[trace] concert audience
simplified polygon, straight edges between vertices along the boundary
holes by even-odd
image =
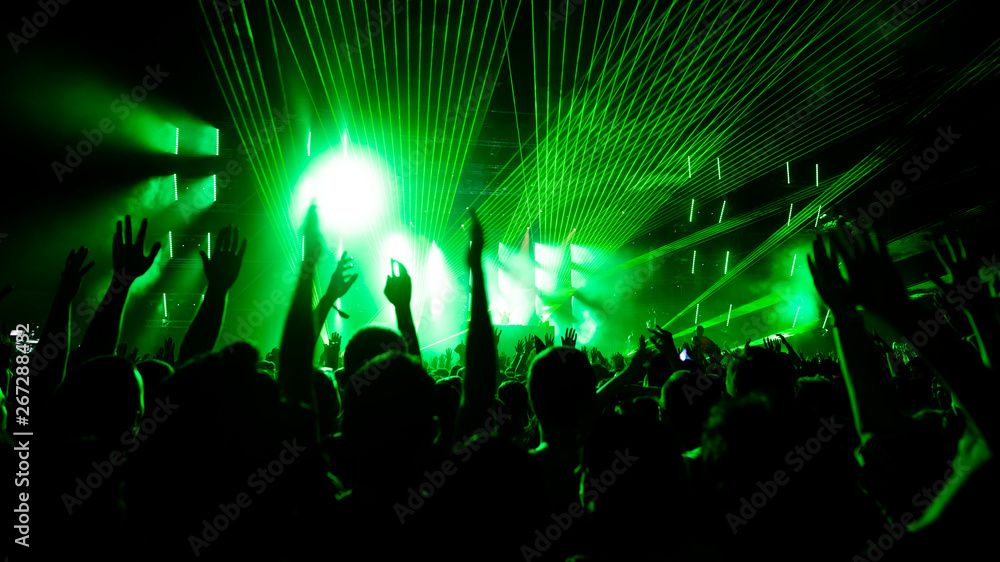
[[[474,211],[469,222],[472,305],[469,329],[459,348],[433,358],[421,353],[410,307],[412,283],[404,264],[386,280],[384,294],[396,312],[397,330],[368,326],[345,341],[334,333],[317,362],[318,327],[358,278],[346,251],[317,306],[311,304],[317,261],[325,252],[314,207],[304,223],[306,257],[299,272],[280,346],[265,355],[245,341],[218,347],[229,291],[237,278],[248,243],[235,228],[223,228],[213,255],[201,254],[208,285],[203,303],[176,353],[172,339],[150,357],[122,343],[121,320],[131,287],[152,265],[161,243],[145,251],[146,220],[133,240],[131,216],[118,223],[113,245],[114,281],[77,347],[70,310],[89,264],[85,247],[70,253],[39,342],[66,342],[20,360],[21,335],[3,340],[4,398],[14,401],[12,380],[29,371],[33,419],[31,491],[32,551],[45,555],[120,560],[274,560],[431,558],[437,560],[903,560],[978,556],[988,550],[997,487],[989,444],[998,439],[994,373],[1000,324],[995,311],[996,275],[959,241],[936,241],[934,249],[947,273],[941,292],[973,278],[991,290],[959,307],[940,301],[933,311],[910,299],[880,240],[843,229],[816,239],[809,265],[818,292],[831,311],[838,356],[805,358],[783,336],[725,351],[698,330],[683,360],[673,334],[656,326],[630,356],[576,348],[576,332],[568,329],[561,340],[521,339],[512,358],[497,356],[502,333],[491,325],[482,264],[483,231]],[[879,319],[901,334],[914,334],[936,318],[946,319],[916,347],[894,347],[865,327],[866,318]],[[18,427],[7,420],[8,408],[0,408],[4,454],[17,465]]]

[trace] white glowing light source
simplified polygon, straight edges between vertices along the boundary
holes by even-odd
[[[322,216],[338,229],[340,234],[361,230],[373,224],[385,202],[386,182],[379,170],[381,162],[376,155],[353,146],[349,152],[346,145],[343,150],[331,149],[317,156],[307,168],[303,177],[311,180],[303,183],[298,192],[297,198],[300,208],[306,209],[312,201],[324,212]]]
[[[727,317],[726,326],[729,326],[733,304],[730,304],[729,311]]]

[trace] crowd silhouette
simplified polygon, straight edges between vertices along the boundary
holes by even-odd
[[[333,333],[320,360],[314,362],[319,327],[359,278],[346,251],[317,306],[311,302],[317,262],[325,253],[314,206],[304,222],[305,251],[279,347],[265,353],[245,341],[217,347],[229,291],[239,274],[247,243],[236,228],[223,228],[212,255],[200,254],[208,282],[203,301],[184,339],[145,356],[121,343],[121,319],[132,284],[152,266],[161,243],[147,246],[145,219],[133,238],[131,216],[118,223],[113,245],[113,279],[101,307],[87,324],[70,314],[82,279],[93,266],[84,247],[70,252],[37,347],[29,356],[19,351],[23,337],[4,334],[4,450],[12,467],[24,458],[24,439],[8,419],[23,386],[31,385],[30,514],[32,554],[106,560],[544,560],[913,560],[944,556],[986,557],[996,495],[989,444],[996,424],[994,365],[998,349],[997,270],[984,265],[969,240],[936,240],[933,249],[947,273],[933,309],[911,298],[880,240],[846,226],[816,239],[809,265],[818,293],[830,309],[837,354],[808,357],[783,337],[726,350],[699,331],[690,342],[678,342],[669,331],[653,326],[634,350],[579,349],[572,328],[559,341],[530,338],[516,342],[514,357],[497,355],[503,332],[491,325],[482,260],[484,234],[474,211],[470,220],[471,317],[463,345],[431,358],[421,353],[410,307],[412,283],[403,263],[386,280],[384,295],[396,312],[397,330],[368,326],[345,340]],[[909,347],[893,346],[865,325],[874,317],[913,340]],[[977,289],[959,303],[949,292],[974,285]]]

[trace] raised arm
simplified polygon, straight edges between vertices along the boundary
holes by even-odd
[[[358,278],[358,274],[348,275],[349,270],[353,269],[353,258],[349,257],[345,250],[340,258],[324,295],[318,302],[313,312],[315,324],[317,328],[317,338],[320,334],[330,311],[335,305],[336,301],[342,297],[351,287]]]
[[[384,293],[386,297],[395,309],[398,329],[407,345],[407,350],[409,354],[420,357],[420,349],[410,304],[412,292],[412,281],[404,265],[396,260],[391,260],[392,269],[387,277]],[[398,275],[394,270],[398,266]]]
[[[120,332],[122,316],[130,289],[136,279],[147,272],[154,262],[161,246],[160,242],[155,242],[152,246],[148,257],[144,252],[145,237],[148,224],[145,218],[142,222],[137,236],[133,244],[131,217],[126,214],[123,239],[123,222],[118,220],[112,246],[113,278],[104,298],[90,322],[80,348],[74,354],[75,364],[94,357],[115,354]]]
[[[71,344],[71,335],[75,330],[71,323],[71,304],[79,289],[83,277],[94,265],[94,260],[84,265],[89,251],[82,246],[77,250],[71,251],[65,262],[65,267],[37,346],[34,350],[31,365],[41,365],[32,377],[35,382],[37,396],[44,400],[54,394],[65,378],[68,351]],[[56,355],[51,358],[44,354],[44,349],[51,349],[49,343],[54,343]]]
[[[861,315],[856,309],[856,300],[858,293],[866,289],[848,285],[837,265],[841,254],[831,246],[829,239],[818,236],[813,245],[813,255],[808,258],[808,264],[818,293],[831,310],[833,315],[835,341],[840,359],[840,366],[850,397],[856,430],[863,440],[867,434],[895,432],[901,429],[902,416],[895,407],[888,389],[879,379],[875,358],[870,354],[871,348]]]
[[[203,301],[182,342],[176,362],[181,364],[194,356],[211,351],[214,347],[220,333],[224,318],[228,292],[234,283],[240,270],[247,243],[245,238],[239,243],[239,230],[228,226],[221,230],[215,250],[211,258],[204,252],[199,252],[208,284]]]
[[[471,435],[475,429],[482,426],[485,417],[492,406],[498,383],[498,369],[497,354],[493,330],[489,314],[482,260],[484,241],[483,230],[475,211],[470,210],[471,243],[467,259],[472,272],[472,298],[470,324],[468,334],[466,372],[459,412],[457,418],[456,435]]]
[[[316,406],[312,380],[313,374],[313,349],[316,338],[316,329],[311,303],[312,286],[317,265],[322,253],[322,242],[319,231],[316,207],[311,205],[307,213],[304,226],[305,246],[305,258],[302,262],[282,338],[279,359],[278,378],[284,397],[291,402],[305,405],[315,412]]]

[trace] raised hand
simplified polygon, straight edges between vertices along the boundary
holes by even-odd
[[[546,334],[545,337],[544,342],[544,346],[547,347],[554,347],[555,343],[555,337],[554,335]]]
[[[389,302],[398,308],[409,306],[412,293],[412,281],[404,265],[396,260],[391,260],[391,267],[398,265],[398,276],[393,270],[387,277],[384,293]]]
[[[807,262],[818,294],[833,311],[835,316],[839,313],[854,313],[855,307],[850,288],[844,279],[838,267],[839,256],[828,238],[819,235],[813,243],[813,256],[807,256]]]
[[[211,258],[203,251],[198,251],[203,263],[204,270],[209,282],[209,286],[222,291],[228,291],[234,284],[240,270],[247,243],[245,238],[239,243],[239,229],[230,225],[223,228],[220,232],[216,246]]]
[[[676,353],[675,346],[673,342],[673,334],[657,325],[653,328],[648,328],[652,335],[650,339],[659,352],[663,353]]]
[[[495,343],[498,347],[499,343],[500,337],[503,331],[498,328],[494,328],[494,337]]]
[[[954,244],[948,236],[944,235],[941,239],[932,241],[932,249],[939,262],[944,268],[946,273],[945,278],[939,280],[932,277],[933,281],[946,293],[956,284],[964,285],[973,278],[981,280],[979,262],[969,261],[964,242],[960,237],[956,237]]]
[[[84,275],[94,266],[95,262],[91,261],[84,266],[88,253],[88,249],[82,246],[77,250],[71,251],[65,262],[65,268],[61,275],[61,279],[58,290],[61,297],[71,301],[77,294]]]
[[[571,328],[567,328],[564,335],[562,339],[562,346],[575,347],[577,339],[577,333],[575,329]]]
[[[120,275],[125,283],[130,284],[137,278],[147,272],[155,260],[161,246],[161,242],[155,242],[152,246],[148,257],[144,252],[145,237],[148,224],[147,219],[143,219],[138,233],[134,242],[132,240],[132,227],[130,215],[125,215],[124,240],[123,236],[122,221],[116,222],[116,232],[113,239],[112,250],[113,267],[116,274]]]
[[[620,353],[616,353],[611,358],[614,366],[617,371],[621,371],[625,366],[624,356]]]
[[[337,332],[332,332],[330,335],[329,341],[331,345],[335,345],[340,346],[342,343],[342,335]]]
[[[889,318],[898,315],[901,310],[912,310],[912,304],[907,296],[905,287],[897,269],[891,260],[884,246],[874,232],[867,236],[858,236],[851,242],[842,230],[836,230],[834,238],[834,242],[847,270],[850,306],[860,305],[869,311],[883,318]]]
[[[351,287],[358,278],[358,274],[349,275],[348,271],[354,268],[353,259],[349,257],[345,250],[342,255],[331,278],[327,291],[327,296],[330,300],[335,301],[343,296]],[[400,272],[406,271],[400,263]]]
[[[162,360],[167,363],[173,365],[175,358],[175,345],[172,337],[169,337],[164,340],[163,353]]]
[[[484,234],[481,223],[475,210],[469,209],[470,217],[470,248],[468,254],[468,259],[470,267],[481,266],[482,255],[484,244]]]
[[[519,339],[515,344],[515,352],[518,356],[523,355],[526,343],[524,339]]]
[[[127,342],[123,341],[118,344],[115,355],[122,357],[126,356],[128,349]]]
[[[534,346],[536,354],[542,353],[546,348],[551,346],[551,343],[547,344],[550,336],[546,335],[546,343],[536,336],[534,336]],[[554,342],[554,336],[552,336],[552,342]]]

